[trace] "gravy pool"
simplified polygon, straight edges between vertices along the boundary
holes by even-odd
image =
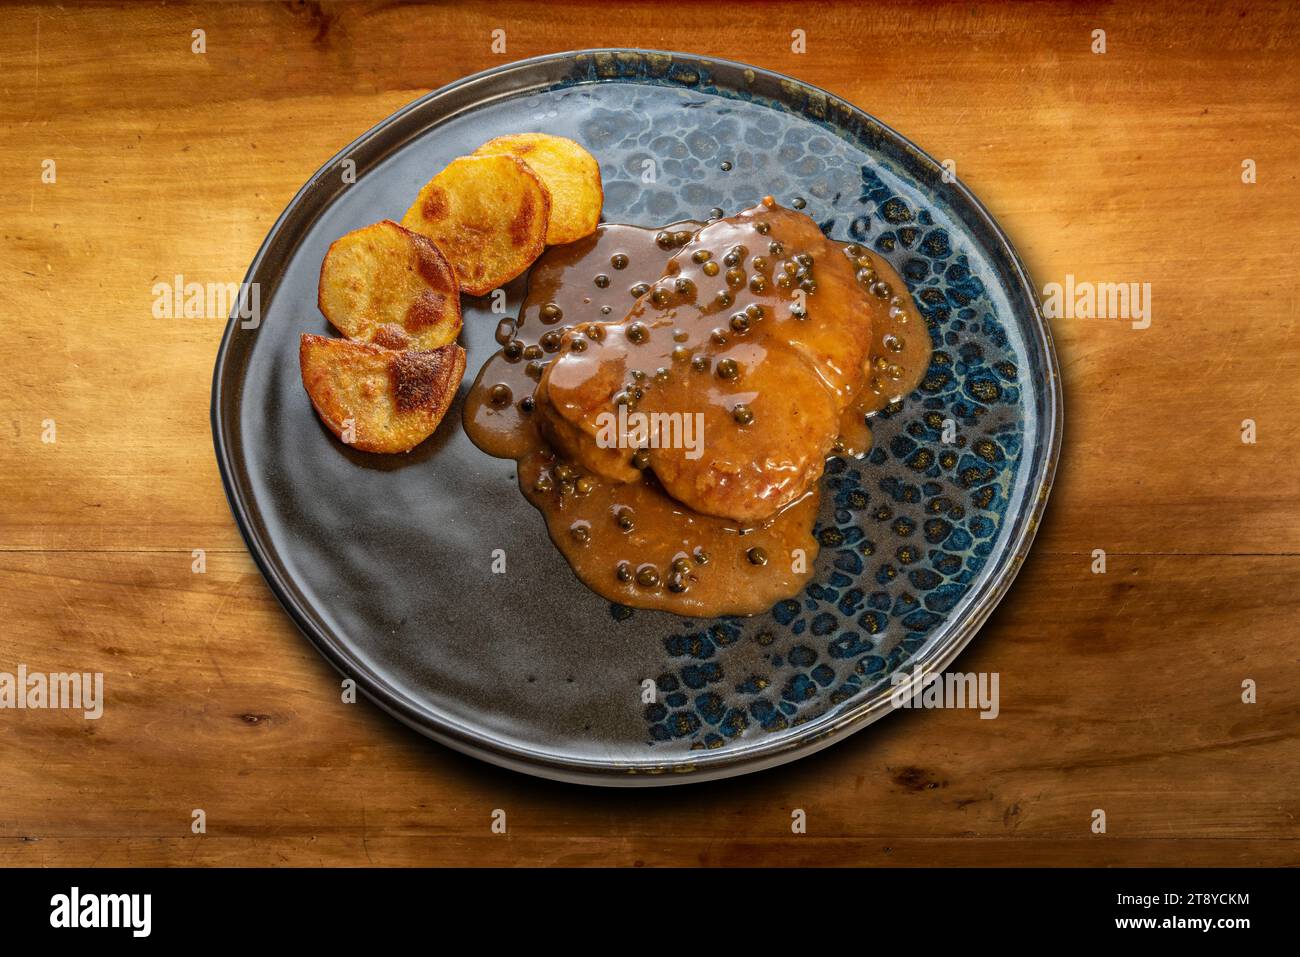
[[[768,200],[753,210],[709,224],[681,223],[659,229],[609,224],[577,243],[549,248],[531,269],[527,296],[517,319],[503,320],[496,333],[502,348],[483,365],[465,403],[464,426],[472,441],[490,455],[517,460],[520,490],[545,518],[550,536],[582,582],[609,601],[696,617],[756,614],[797,593],[811,576],[819,545],[812,531],[818,510],[822,458],[806,488],[784,487],[790,497],[775,513],[751,520],[702,513],[667,494],[652,465],[656,450],[605,446],[587,456],[557,454],[554,415],[542,424],[538,388],[550,366],[563,356],[567,366],[618,359],[620,380],[608,395],[609,412],[636,410],[676,384],[693,380],[705,426],[721,445],[731,429],[762,427],[757,393],[743,391],[747,381],[722,381],[730,355],[751,356],[755,381],[763,381],[751,335],[756,325],[797,320],[817,328],[817,266],[783,240],[798,214]],[[861,456],[870,450],[870,417],[914,389],[926,371],[931,349],[928,332],[897,273],[881,258],[858,245],[823,242],[846,260],[866,294],[862,333],[867,338],[863,365],[823,377],[842,408],[830,454]],[[660,335],[639,335],[633,323],[652,331],[665,308],[662,289],[679,297]]]

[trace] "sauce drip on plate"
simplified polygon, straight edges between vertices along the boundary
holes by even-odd
[[[862,455],[870,448],[869,417],[914,388],[929,362],[929,335],[892,267],[862,247],[827,241],[811,219],[767,201],[734,217],[705,224],[679,223],[659,230],[607,224],[582,241],[549,249],[531,270],[528,294],[517,320],[503,320],[496,333],[502,349],[484,364],[466,402],[464,420],[470,438],[490,455],[516,459],[522,493],[544,514],[551,538],[583,582],[610,601],[691,616],[755,614],[796,593],[811,576],[819,545],[813,535],[821,475],[828,453]]]

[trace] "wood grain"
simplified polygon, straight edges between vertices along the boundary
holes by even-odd
[[[1300,358],[1291,260],[1300,232],[1296,155],[1300,15],[1293,6],[849,5],[772,5],[707,26],[672,2],[605,6],[575,3],[493,5],[279,4],[8,7],[0,18],[2,246],[0,288],[9,329],[0,359],[0,668],[104,670],[110,705],[97,723],[59,712],[0,712],[0,864],[55,864],[1300,864],[1300,667],[1293,639],[1300,627],[1300,473],[1296,468]],[[151,318],[152,286],[158,280],[239,281],[269,226],[302,183],[343,144],[424,91],[505,61],[568,48],[620,45],[678,49],[746,61],[799,76],[859,104],[956,168],[1009,232],[1039,284],[1064,279],[1152,283],[1153,323],[1144,331],[1115,320],[1055,320],[1068,418],[1058,483],[1034,552],[1009,596],[959,666],[1001,673],[1003,714],[993,723],[968,712],[903,713],[789,768],[713,785],[645,794],[575,789],[491,769],[409,734],[368,704],[342,704],[335,675],[291,626],[246,555],[220,489],[208,426],[209,379],[222,322]],[[808,835],[790,834],[791,809],[809,813]],[[492,809],[508,811],[508,835],[488,831]],[[1107,574],[1090,574],[1092,549],[1108,550]],[[206,809],[208,833],[190,834],[191,809]],[[1240,703],[1242,679],[1258,682],[1258,704]],[[1108,834],[1090,833],[1092,809],[1106,809]],[[506,30],[507,55],[491,54],[491,30]],[[794,28],[807,31],[808,53],[790,52]],[[189,51],[194,28],[206,30],[207,54]],[[1257,421],[1257,444],[1240,442],[1244,418]],[[194,548],[207,550],[207,573],[190,572]],[[1241,182],[1242,160],[1255,160],[1259,182]],[[1107,30],[1107,53],[1089,51],[1096,28]],[[56,160],[57,182],[41,183],[42,160]],[[57,442],[40,441],[45,419],[57,423]]]

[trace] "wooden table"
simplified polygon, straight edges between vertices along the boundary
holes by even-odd
[[[3,358],[0,379],[0,669],[105,671],[108,705],[99,722],[64,711],[0,711],[0,864],[295,864],[1300,864],[1300,470],[1296,466],[1300,363],[1294,254],[1299,241],[1298,131],[1300,16],[1294,6],[913,6],[772,5],[704,18],[680,4],[515,3],[488,9],[331,4],[6,8],[0,16]],[[223,321],[153,319],[152,286],[179,273],[196,282],[238,281],[271,223],[302,183],[344,143],[426,90],[511,59],[592,46],[640,46],[726,56],[796,75],[859,104],[956,167],[1007,229],[1038,281],[1150,282],[1154,321],[1054,320],[1066,391],[1066,436],[1056,489],[1030,561],[959,667],[1001,674],[1002,716],[988,723],[971,711],[903,712],[806,761],[720,784],[632,793],[551,784],[485,766],[421,739],[367,704],[342,705],[335,676],[284,616],[245,550],[222,493],[208,427],[210,375]],[[807,811],[807,835],[791,834],[791,809]],[[505,836],[489,829],[496,808],[509,813]],[[807,53],[791,52],[792,30],[806,30]],[[193,809],[206,811],[206,834],[191,833]],[[1107,551],[1106,574],[1092,573],[1094,548]],[[1256,422],[1257,442],[1242,443],[1242,420]],[[492,53],[494,29],[505,29],[506,54]],[[1090,829],[1096,808],[1107,812],[1106,834]],[[1245,679],[1256,682],[1258,703],[1241,701]],[[1095,29],[1106,30],[1106,53],[1092,53]],[[206,53],[192,53],[194,29],[205,30]]]

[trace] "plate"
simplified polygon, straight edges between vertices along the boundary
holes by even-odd
[[[949,666],[1002,598],[1027,552],[1051,486],[1062,428],[1057,361],[1031,282],[1005,235],[977,200],[918,147],[859,109],[806,83],[743,64],[676,53],[604,50],[564,53],[506,65],[436,90],[383,121],[332,158],[300,191],[270,231],[244,281],[260,284],[260,323],[231,318],[216,361],[211,417],[217,456],[230,504],[252,555],[290,616],[325,657],[390,714],[440,742],[494,763],[545,777],[610,786],[697,782],[761,769],[811,753],[888,714],[895,671]],[[315,306],[320,262],[333,239],[383,217],[399,218],[423,184],[446,163],[498,135],[532,129],[584,142],[600,162],[605,186],[604,220],[652,226],[750,206],[765,194],[805,209],[832,238],[868,244],[902,273],[926,319],[936,350],[924,381],[899,412],[875,420],[875,447],[865,460],[831,459],[825,477],[816,574],[803,593],[754,618],[699,620],[610,605],[578,582],[516,486],[513,462],[488,457],[471,443],[460,426],[460,406],[479,366],[495,349],[493,299],[465,299],[466,376],[456,403],[435,436],[407,456],[374,456],[342,446],[318,421],[302,388],[297,359],[299,333],[333,334]],[[524,276],[507,286],[505,309],[513,315],[526,289]],[[494,553],[505,553],[507,573],[494,573]]]

